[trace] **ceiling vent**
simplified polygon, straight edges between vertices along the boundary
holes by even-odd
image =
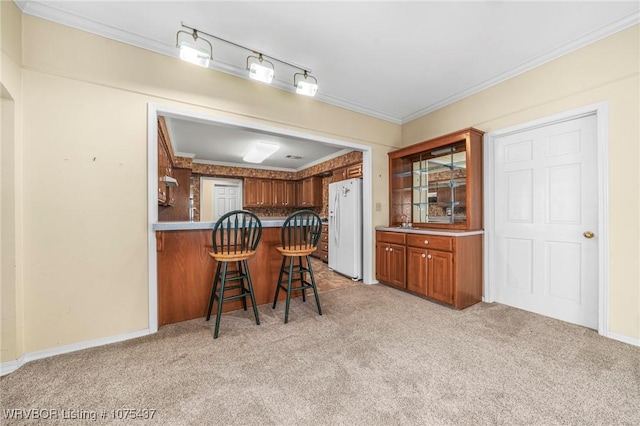
[[[285,158],[289,159],[298,160],[303,158],[301,156],[291,155],[286,155]]]

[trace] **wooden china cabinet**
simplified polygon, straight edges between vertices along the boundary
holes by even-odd
[[[482,132],[476,129],[469,128],[389,153],[390,189],[390,226],[377,228],[376,245],[376,276],[379,281],[405,290],[417,295],[460,309],[473,305],[481,300],[482,294]]]

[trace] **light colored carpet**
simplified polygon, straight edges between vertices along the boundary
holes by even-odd
[[[0,380],[2,424],[24,424],[6,420],[4,410],[13,408],[105,411],[105,418],[97,421],[49,421],[45,424],[123,424],[113,418],[112,409],[147,408],[156,410],[152,423],[179,425],[389,425],[568,424],[579,425],[640,424],[640,348],[601,337],[594,331],[497,304],[479,304],[459,312],[382,285],[368,286],[360,284],[320,294],[324,315],[318,316],[313,298],[292,300],[289,324],[283,324],[284,302],[274,311],[267,305],[260,306],[261,325],[256,327],[251,310],[223,314],[219,339],[212,340],[212,323],[199,319],[163,327],[156,335],[32,362]]]

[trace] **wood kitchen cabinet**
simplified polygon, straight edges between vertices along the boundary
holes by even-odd
[[[300,190],[299,206],[306,207],[315,207],[322,206],[322,178],[318,176],[313,176],[302,180]]]
[[[166,127],[164,117],[158,117],[158,139],[157,143],[158,157],[158,206],[172,206],[175,202],[175,182],[171,181],[175,179],[173,174],[174,165],[173,152]]]
[[[244,207],[269,207],[273,206],[273,181],[268,179],[244,178],[243,197],[243,203]]]
[[[272,204],[275,206],[285,206],[286,199],[285,186],[285,180],[273,180],[272,183]]]
[[[297,199],[297,181],[273,180],[272,183],[272,190],[273,206],[280,207],[295,207]]]
[[[328,237],[328,224],[323,222],[321,234],[317,250],[312,253],[312,257],[313,256],[321,260],[326,263],[328,263],[329,242]]]
[[[389,232],[382,232],[378,231],[376,234],[376,277],[379,281],[401,288],[406,288],[405,272],[406,268],[406,257],[405,234]]]
[[[411,291],[418,294],[432,298],[444,303],[452,304],[454,300],[453,293],[453,253],[442,251],[408,246],[407,251],[407,290]]]
[[[168,187],[171,189],[170,193],[173,200],[171,206],[163,206],[158,208],[158,221],[162,222],[179,221],[189,221],[190,213],[190,191],[191,169],[176,168],[172,170],[173,175],[177,182],[177,186],[173,187]]]
[[[297,205],[298,183],[295,181],[285,181],[285,206],[290,207],[296,207]]]
[[[334,170],[332,176],[332,182],[336,182],[348,179],[357,178],[362,178],[362,163],[359,163],[347,166]]]
[[[414,294],[446,304],[458,309],[463,309],[481,301],[482,293],[482,231],[455,233],[451,236],[422,233],[409,233],[385,231],[376,231],[376,278],[383,283],[405,289]],[[404,266],[406,261],[406,281],[400,286],[398,269]],[[393,260],[394,254],[402,258]]]
[[[389,153],[390,225],[395,226],[410,222],[414,228],[432,228],[466,230],[482,230],[482,142],[483,132],[473,128],[469,128],[394,151]]]

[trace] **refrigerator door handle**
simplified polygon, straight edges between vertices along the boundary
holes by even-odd
[[[334,234],[334,241],[336,244],[336,246],[339,246],[340,234],[340,199],[339,195],[340,191],[336,191],[334,198]]]

